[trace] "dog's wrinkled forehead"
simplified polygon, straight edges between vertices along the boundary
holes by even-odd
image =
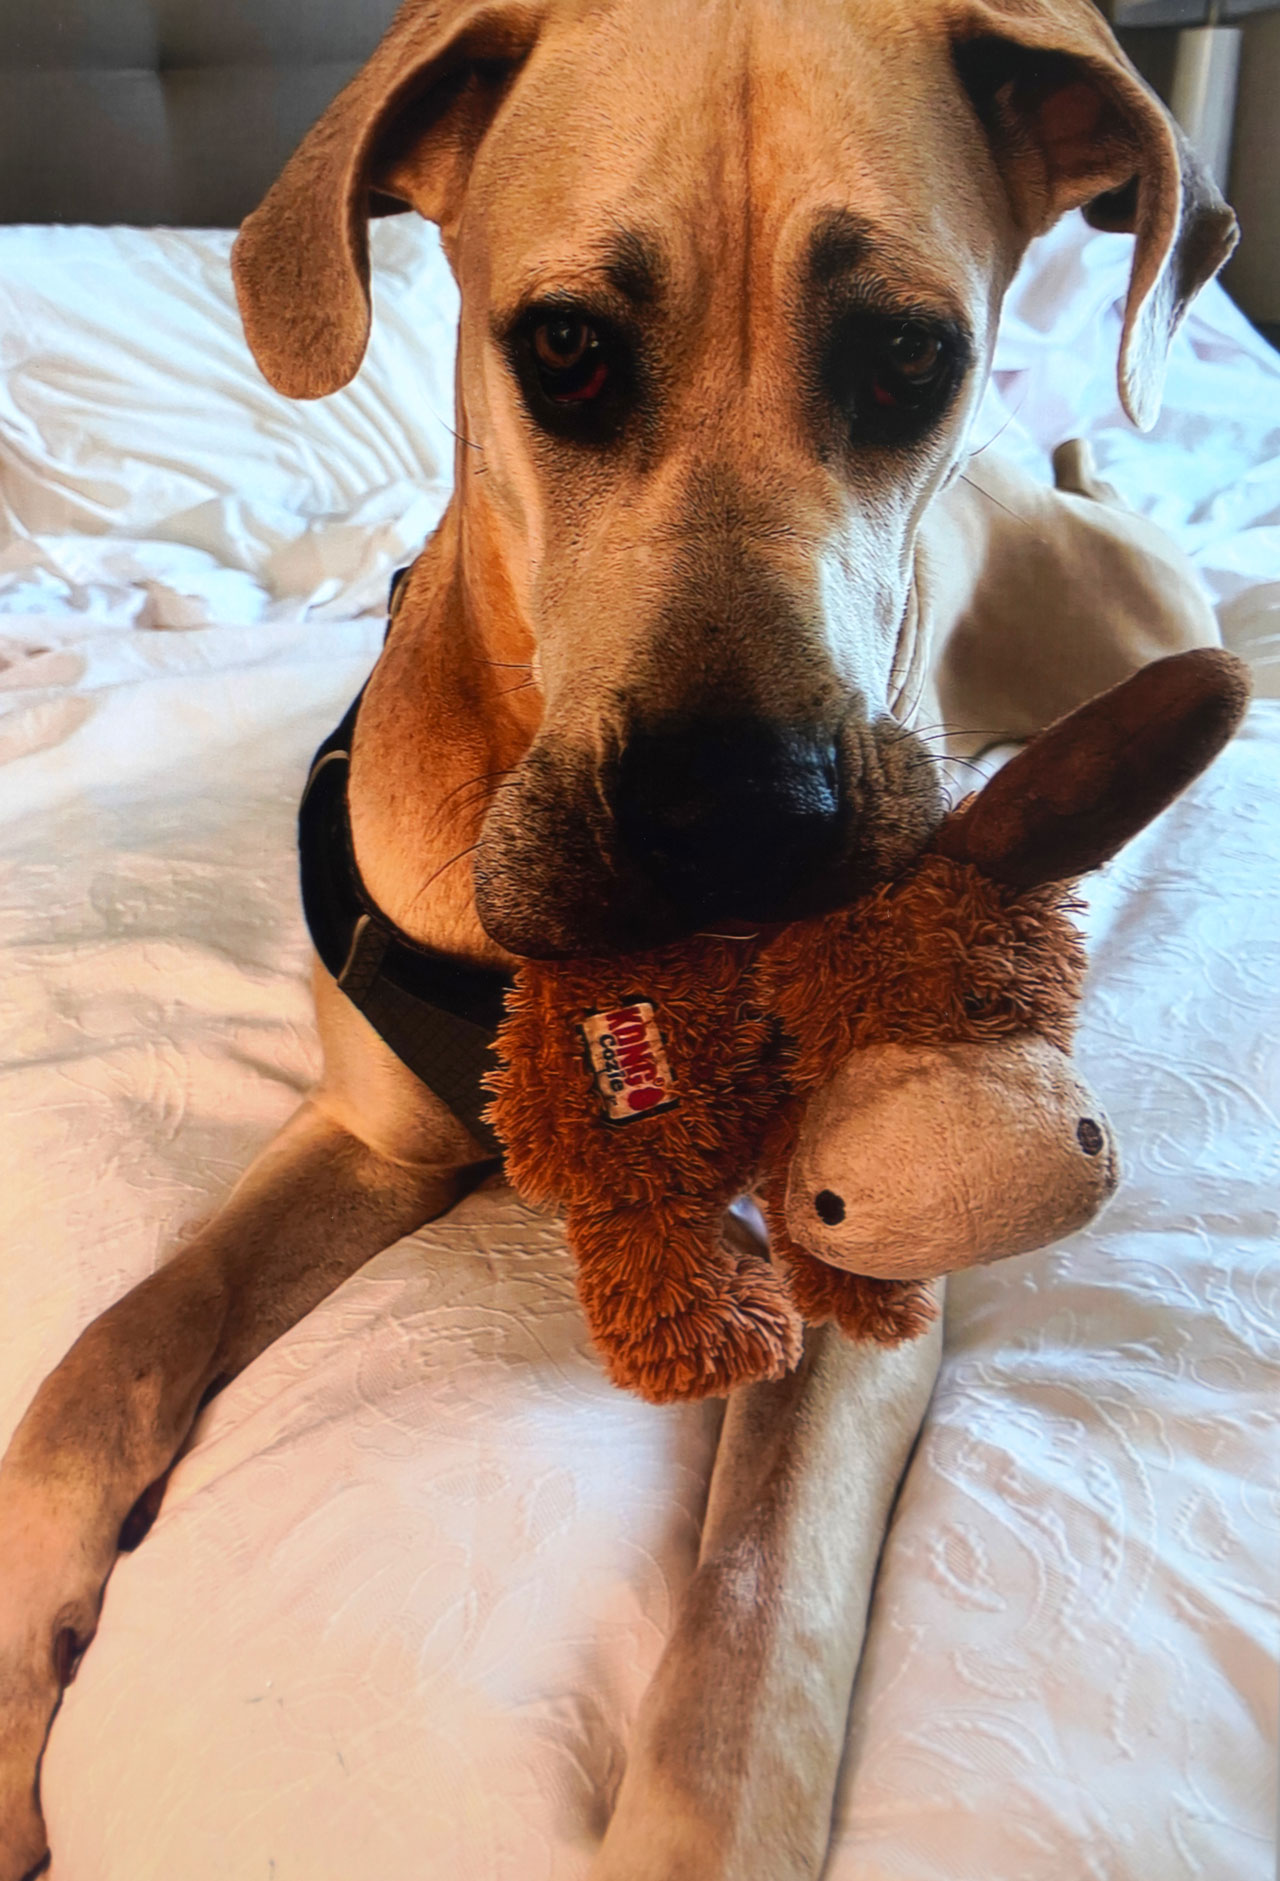
[[[1004,282],[999,247],[1011,248],[1007,207],[978,126],[938,35],[879,26],[873,12],[851,24],[848,5],[707,5],[691,33],[686,0],[634,0],[601,13],[554,23],[539,42],[476,159],[459,234],[457,262],[490,304],[505,309],[545,287],[608,286],[688,322],[769,320],[798,312],[815,270],[852,261],[852,243],[819,245],[823,231],[858,231],[866,269],[903,294],[986,315]]]

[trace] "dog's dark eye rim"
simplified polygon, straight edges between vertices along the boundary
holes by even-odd
[[[500,339],[531,415],[545,431],[586,442],[605,441],[618,431],[634,387],[636,349],[629,335],[613,316],[576,299],[544,299],[526,308]],[[565,356],[564,365],[553,364],[557,351]]]
[[[968,334],[958,322],[931,313],[893,312],[856,307],[836,322],[823,351],[820,374],[825,394],[840,412],[848,439],[853,444],[905,446],[917,441],[941,420],[964,377],[972,354]]]

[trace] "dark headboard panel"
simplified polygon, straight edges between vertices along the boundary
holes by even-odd
[[[188,226],[234,226],[256,204],[309,124],[368,54],[394,13],[397,0],[0,0],[0,221],[120,222]]]

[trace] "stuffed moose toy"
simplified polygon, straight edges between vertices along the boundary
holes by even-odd
[[[943,822],[931,845],[904,876],[873,888],[851,907],[747,940],[702,935],[644,956],[524,963],[509,994],[489,1115],[504,1144],[508,1176],[527,1201],[563,1210],[588,1327],[614,1381],[655,1402],[702,1397],[788,1370],[799,1358],[802,1324],[834,1320],[848,1337],[894,1344],[923,1332],[936,1310],[928,1281],[951,1271],[1044,1246],[1088,1222],[1115,1188],[1119,1168],[1110,1126],[1069,1057],[1085,962],[1072,914],[1074,878],[1100,866],[1198,774],[1233,733],[1249,697],[1245,667],[1222,649],[1199,649],[1153,663],[1044,731]],[[725,1232],[726,1206],[746,1191],[757,1197],[769,1228],[771,1257],[741,1250]]]

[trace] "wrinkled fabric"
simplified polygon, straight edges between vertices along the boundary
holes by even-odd
[[[375,331],[365,368],[352,386],[326,399],[298,404],[279,395],[263,379],[244,344],[230,279],[231,231],[0,227],[0,613],[71,611],[151,628],[240,623],[281,616],[343,618],[384,608],[389,573],[415,555],[443,509],[453,475],[453,367],[457,297],[434,230],[415,218],[393,218],[373,230]]]
[[[376,657],[388,571],[413,552],[445,497],[452,440],[423,409],[450,390],[452,295],[431,235],[401,220],[374,231],[380,325],[367,374],[320,407],[289,407],[264,388],[231,324],[222,234],[0,230],[0,612],[0,1093],[7,1173],[0,1185],[0,1440],[78,1331],[212,1211],[318,1070],[293,850],[293,817],[308,758]],[[1070,1242],[953,1281],[943,1373],[886,1545],[857,1693],[827,1881],[1261,1881],[1272,1873],[1277,1666],[1276,1406],[1280,1381],[1280,705],[1262,702],[1218,765],[1090,886],[1091,967],[1079,1051],[1119,1135],[1127,1175],[1111,1208]],[[147,1541],[112,1576],[99,1635],[61,1709],[43,1768],[56,1881],[420,1880],[583,1881],[620,1773],[628,1728],[693,1563],[717,1421],[713,1405],[652,1409],[609,1388],[588,1348],[557,1226],[494,1187],[376,1259],[251,1366],[204,1414]],[[1205,296],[1175,350],[1168,409],[1151,441],[1121,427],[1112,366],[1128,243],[1066,223],[1016,282],[980,431],[1042,471],[1053,442],[1085,429],[1107,475],[1190,544],[1234,644],[1274,670],[1280,559],[1280,371],[1218,289]]]

